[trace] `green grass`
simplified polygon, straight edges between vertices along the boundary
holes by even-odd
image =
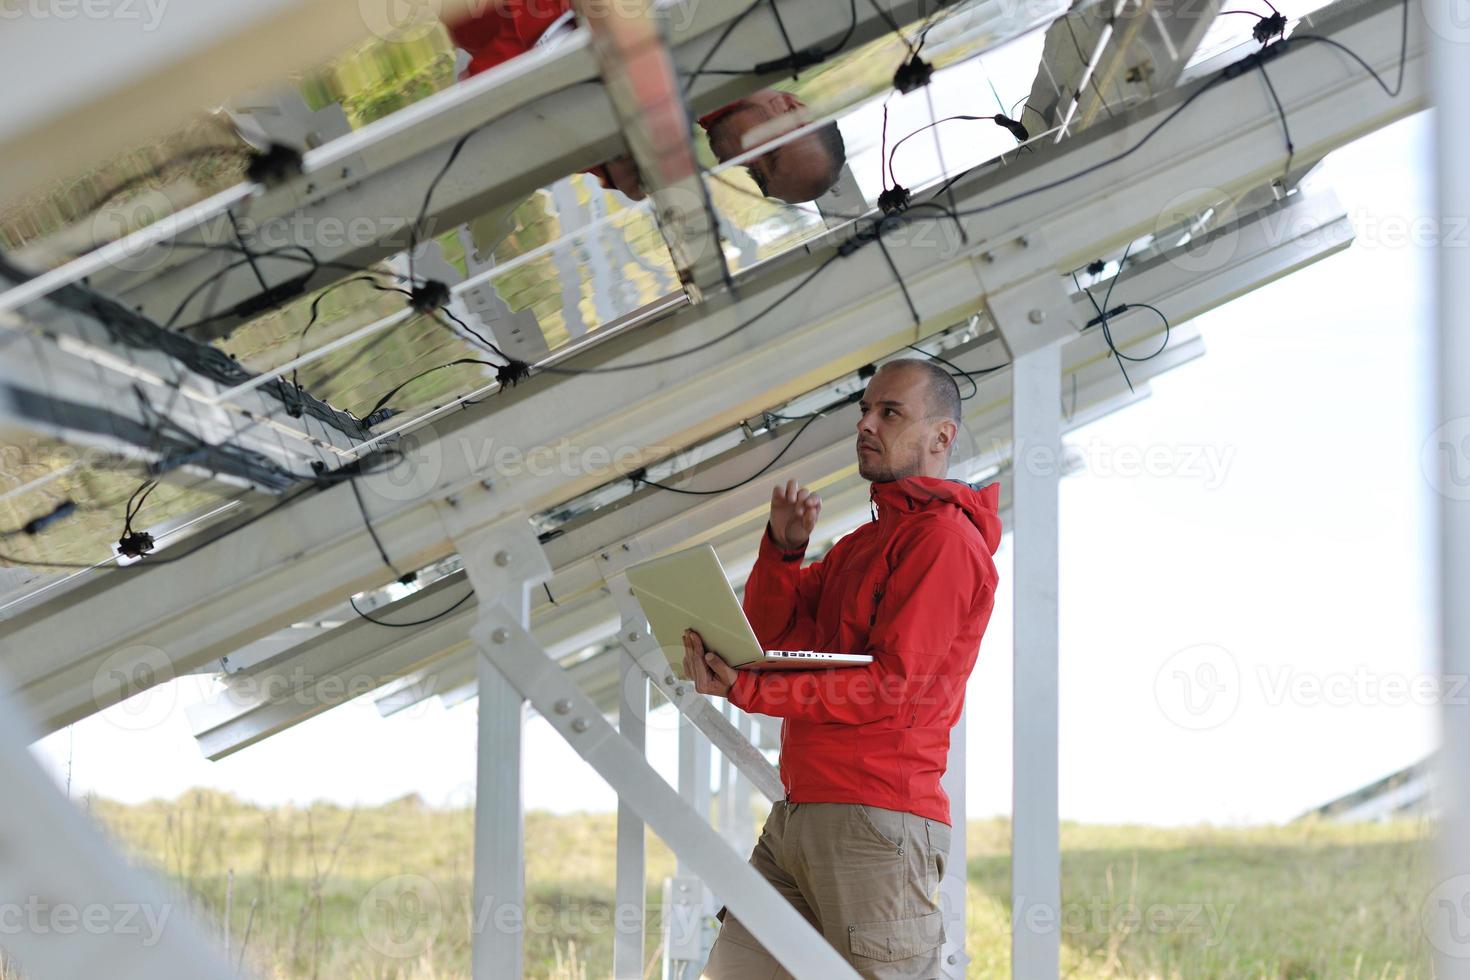
[[[1281,826],[1160,828],[1063,824],[1063,975],[1070,978],[1324,978],[1406,978],[1432,975],[1417,923],[1432,827],[1423,821],[1402,820],[1384,824],[1338,825],[1310,821]],[[432,809],[413,799],[356,811],[334,806],[260,808],[218,793],[202,792],[134,806],[92,800],[90,812],[137,862],[161,871],[222,943],[228,894],[231,948],[265,977],[443,978],[468,976],[473,836],[471,811]],[[612,814],[551,815],[534,811],[525,817],[528,909],[527,977],[605,977],[611,964],[615,822]],[[971,978],[1009,976],[1010,956],[1009,821],[994,818],[969,824],[968,939]],[[658,949],[657,914],[662,879],[673,872],[673,857],[657,838],[648,838],[648,956]]]

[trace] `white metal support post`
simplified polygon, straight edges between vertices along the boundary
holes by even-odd
[[[950,733],[951,740],[946,773],[940,783],[949,797],[952,823],[951,845],[947,859],[946,872],[940,883],[940,905],[943,912],[945,942],[941,967],[945,975],[953,980],[963,980],[969,960],[966,939],[967,916],[966,765],[966,711],[962,711],[960,719]]]
[[[525,515],[512,514],[478,530],[455,537],[481,600],[479,622],[470,632],[477,649],[618,794],[702,881],[714,883],[726,904],[793,976],[855,980],[857,973],[742,856],[730,849],[699,812],[689,805],[603,717],[597,708],[569,679],[526,630],[522,617],[530,589],[550,575],[549,563]],[[496,976],[509,974],[497,963]]]
[[[1075,333],[1070,298],[1039,234],[1011,241],[985,254],[981,273],[984,281],[1007,284],[987,292],[987,305],[1012,354],[1014,609],[1012,884],[1012,975],[1027,980],[1058,977],[1060,964],[1060,863],[1058,797],[1058,560],[1058,490],[1061,471],[1061,351],[1063,342]],[[1041,270],[1016,276],[1015,269]]]
[[[1426,475],[1438,492],[1439,536],[1438,599],[1444,692],[1460,690],[1452,680],[1470,675],[1470,604],[1464,599],[1470,586],[1470,479],[1465,475],[1470,459],[1470,335],[1470,251],[1443,240],[1436,250],[1438,290],[1437,336],[1429,351],[1438,373],[1436,429],[1424,446]],[[1442,705],[1438,773],[1440,804],[1437,871],[1424,909],[1438,977],[1457,980],[1470,977],[1470,790],[1470,710],[1461,698],[1446,697]],[[1440,235],[1447,235],[1470,215],[1470,185],[1465,178],[1464,163],[1470,152],[1470,65],[1463,48],[1470,35],[1462,3],[1455,19],[1456,4],[1430,1],[1423,5],[1430,26],[1432,99],[1436,105],[1436,179]]]
[[[644,940],[646,925],[646,866],[645,825],[630,803],[620,798],[617,813],[614,960],[614,980],[640,980],[643,976]],[[648,708],[648,683],[631,652],[626,649],[620,652],[621,677],[618,723],[619,731],[630,747],[646,759],[646,715]]]
[[[525,698],[494,662],[483,657],[478,664],[478,736],[472,925],[472,974],[475,980],[521,977],[523,965],[523,928],[505,928],[504,922],[523,923],[525,914],[524,859],[521,756]],[[449,506],[440,511],[457,542],[465,571],[479,599],[482,622],[488,609],[500,611],[527,631],[530,623],[530,588],[550,579],[551,568],[540,548],[508,550],[497,544],[506,535],[500,523],[467,533],[459,533],[459,514]],[[523,518],[519,523],[530,533]]]

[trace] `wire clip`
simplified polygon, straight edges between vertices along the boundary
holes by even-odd
[[[893,80],[894,87],[898,92],[906,94],[928,85],[933,75],[933,67],[917,55],[913,55],[900,66],[895,73]]]

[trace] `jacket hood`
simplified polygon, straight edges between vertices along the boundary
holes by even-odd
[[[994,482],[978,488],[959,480],[924,476],[909,476],[897,480],[871,483],[870,500],[878,509],[904,513],[950,506],[957,506],[978,530],[992,556],[998,548],[1002,534],[1002,525],[999,514],[999,482]]]

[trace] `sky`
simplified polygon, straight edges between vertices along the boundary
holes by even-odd
[[[1154,379],[1150,398],[1068,435],[1087,465],[1061,483],[1060,809],[1063,820],[1158,825],[1280,822],[1425,757],[1437,740],[1436,710],[1427,689],[1436,667],[1429,573],[1433,489],[1421,474],[1420,451],[1430,433],[1431,248],[1415,234],[1430,211],[1430,126],[1423,114],[1374,133],[1328,158],[1331,182],[1359,236],[1351,248],[1198,318],[1206,355]],[[74,798],[91,793],[129,803],[209,786],[264,804],[325,800],[367,806],[415,793],[434,805],[466,804],[474,797],[475,702],[445,710],[436,699],[390,718],[380,718],[370,697],[360,698],[215,764],[205,760],[193,740],[185,708],[201,696],[202,678],[185,678],[46,737],[33,747],[37,757]],[[968,689],[967,807],[970,818],[1009,814],[1012,776],[1011,541],[1008,535],[996,559],[1002,584]],[[525,729],[524,806],[559,812],[614,809],[614,793],[538,718]],[[650,761],[672,781],[676,754],[673,717],[655,715],[650,724]],[[1142,473],[1123,465],[1130,453],[1153,453],[1166,463]],[[852,164],[877,171],[873,148],[855,144]],[[1125,277],[1115,300],[1148,301],[1129,294]],[[945,144],[952,165],[965,146]],[[926,155],[915,151],[910,165],[922,172]]]

